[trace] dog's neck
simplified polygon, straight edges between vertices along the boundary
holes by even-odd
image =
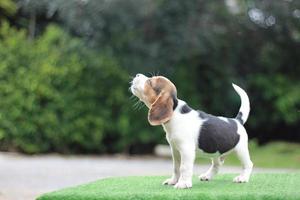
[[[166,132],[170,132],[171,130],[171,125],[172,121],[176,120],[177,116],[180,115],[181,115],[180,109],[181,110],[183,106],[187,105],[185,101],[178,99],[177,100],[177,104],[170,119],[170,120],[165,123],[162,124],[163,127]]]

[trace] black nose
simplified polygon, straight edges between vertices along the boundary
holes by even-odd
[[[137,77],[141,76],[141,74],[136,74],[136,78]]]

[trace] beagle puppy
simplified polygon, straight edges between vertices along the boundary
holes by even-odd
[[[239,95],[241,99],[241,106],[236,118],[229,118],[211,115],[201,111],[192,109],[186,102],[177,98],[177,91],[175,85],[169,80],[162,76],[158,76],[148,77],[138,73],[132,80],[130,89],[132,93],[142,101],[149,108],[148,117],[149,123],[154,126],[162,125],[166,133],[166,137],[171,149],[173,161],[173,172],[172,177],[164,181],[163,184],[168,185],[174,185],[175,188],[183,189],[192,187],[193,166],[197,149],[212,160],[211,167],[203,174],[199,176],[201,181],[209,181],[218,173],[220,165],[223,164],[225,156],[231,152],[235,152],[242,164],[243,170],[239,176],[235,177],[233,181],[237,183],[241,183],[248,182],[252,171],[253,166],[248,149],[248,138],[247,133],[243,125],[246,121],[248,117],[250,109],[249,99],[245,91],[236,85],[232,84],[234,89]]]

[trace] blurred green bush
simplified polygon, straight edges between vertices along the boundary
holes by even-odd
[[[64,27],[68,32],[79,37],[91,49],[110,52],[124,70],[132,74],[140,73],[159,72],[173,80],[178,88],[178,96],[186,101],[193,107],[216,115],[235,116],[240,102],[239,98],[230,86],[234,82],[244,88],[249,94],[252,108],[249,120],[246,125],[250,138],[257,138],[260,143],[282,139],[292,141],[300,141],[300,83],[299,79],[300,69],[300,58],[299,54],[300,40],[300,1],[273,1],[245,0],[219,1],[191,0],[187,1],[177,0],[126,0],[103,1],[95,0],[83,1],[71,0],[62,2],[58,0],[47,1],[33,0],[17,0],[21,8],[21,13],[27,15],[20,26],[34,24],[31,15],[37,16],[35,34],[40,35],[47,21],[42,19],[52,20]],[[143,125],[142,130],[150,129]],[[136,125],[136,120],[131,122]]]
[[[0,29],[0,140],[1,150],[16,150],[28,153],[39,153],[52,151],[66,153],[92,153],[129,151],[132,143],[146,144],[151,143],[151,139],[158,140],[146,131],[137,133],[138,127],[130,127],[130,113],[132,113],[132,103],[128,99],[128,74],[118,66],[111,57],[104,54],[100,55],[85,48],[79,40],[71,37],[56,26],[50,25],[41,36],[34,41],[27,40],[25,32],[10,27],[7,23],[3,23]]]
[[[178,97],[188,102],[190,106],[213,114],[235,117],[241,100],[231,87],[231,81],[246,89],[251,101],[251,114],[246,126],[250,138],[255,138],[261,143],[276,140],[300,141],[300,58],[299,54],[300,40],[300,13],[299,9],[300,1],[268,1],[250,0],[238,1],[170,0],[154,1],[150,0],[78,1],[5,0],[6,4],[0,3],[0,12],[8,13],[0,16],[0,20],[7,19],[16,30],[6,24],[2,25],[0,39],[0,150],[18,150],[29,153],[40,152],[69,152],[92,153],[118,152],[139,153],[149,152],[156,143],[164,141],[162,127],[150,127],[146,119],[146,109],[135,111],[128,90],[129,74],[157,72],[170,78],[177,85]],[[57,26],[49,25],[54,22]],[[16,14],[12,15],[17,7]]]

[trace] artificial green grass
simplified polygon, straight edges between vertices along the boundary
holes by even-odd
[[[128,199],[133,200],[137,199],[148,200],[169,200],[173,199],[204,200],[221,200],[225,199],[236,200],[241,199],[245,200],[262,199],[270,200],[287,199],[300,199],[300,176],[299,172],[294,174],[254,174],[249,183],[238,184],[231,181],[235,175],[231,174],[219,175],[213,180],[209,182],[201,182],[195,177],[193,180],[193,188],[181,190],[175,189],[171,186],[164,186],[160,184],[166,177],[157,176],[145,177],[133,177],[111,178],[101,180],[87,184],[61,190],[46,194],[38,198],[38,200],[56,200],[60,199],[67,200],[117,200]]]
[[[281,142],[272,142],[262,146],[259,146],[255,140],[251,140],[249,143],[249,147],[250,155],[255,167],[272,168],[283,168],[300,169],[300,144],[295,143]],[[240,162],[235,154],[236,153],[231,153],[226,157],[225,162],[225,166],[230,166],[234,165],[241,166]],[[197,157],[197,162],[200,164],[209,164],[210,160],[206,158]]]

